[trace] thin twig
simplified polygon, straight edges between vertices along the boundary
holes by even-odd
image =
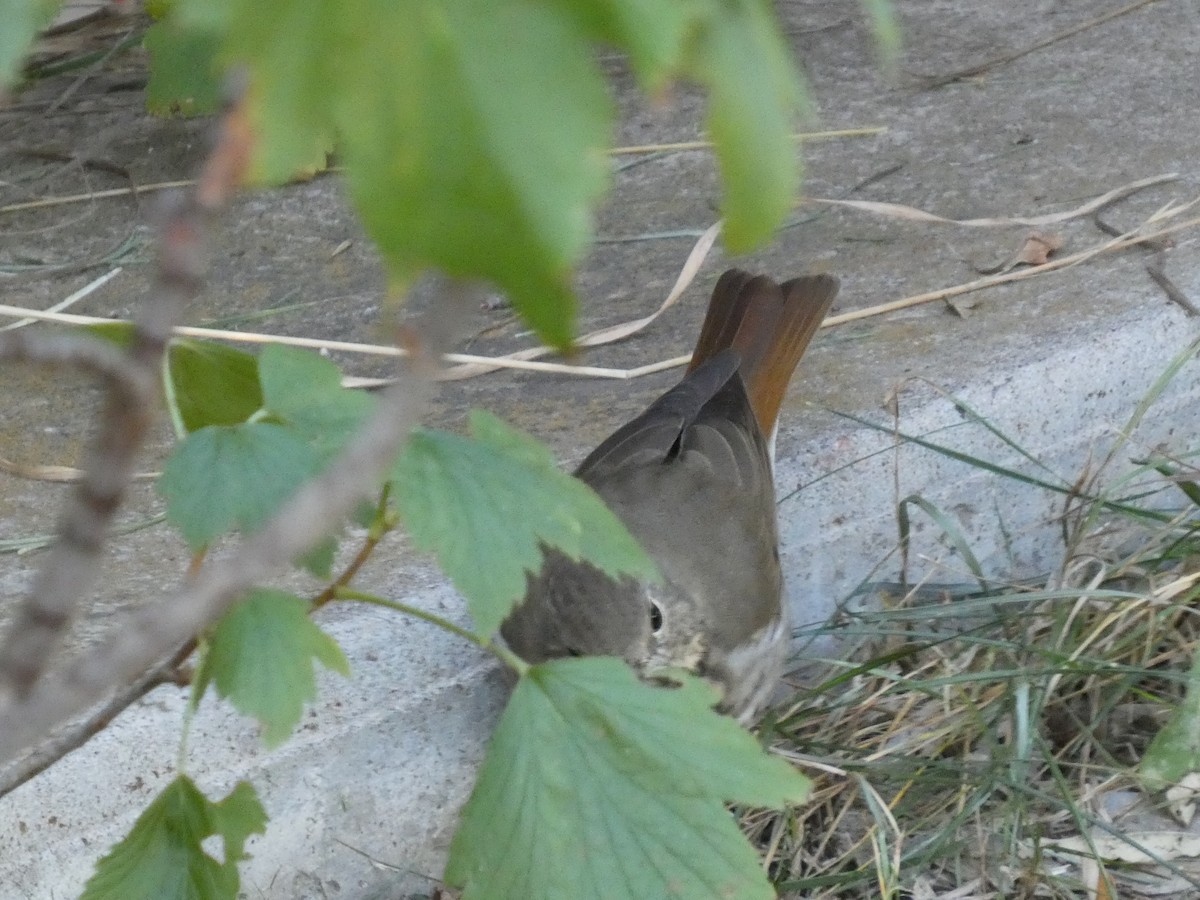
[[[52,207],[96,200],[193,187],[197,182],[193,179],[163,182],[97,191],[80,194],[41,198],[37,200],[27,201],[0,206],[0,214],[26,210]]]
[[[1098,209],[1152,186],[1177,181],[1180,176],[1175,172],[1137,180],[1113,189],[1073,209],[1034,217],[992,217],[969,219],[950,219],[913,207],[894,203],[833,198],[804,197],[801,202],[840,206],[859,210],[901,220],[953,225],[963,227],[999,227],[1018,226],[1041,227],[1058,224],[1088,215]]]
[[[111,723],[120,713],[159,686],[176,682],[174,673],[195,648],[195,642],[191,641],[168,661],[147,672],[94,709],[86,717],[73,722],[11,765],[0,769],[0,799],[47,769],[69,753],[81,747]]]
[[[1170,246],[1168,241],[1146,241],[1145,246],[1149,253],[1149,257],[1144,263],[1147,273],[1164,292],[1168,298],[1184,309],[1189,316],[1200,316],[1200,311],[1165,273],[1166,251]],[[1099,230],[1111,236],[1120,236],[1122,232],[1103,219],[1102,215],[1107,207],[1115,204],[1116,199],[1094,211],[1091,220]]]
[[[1128,5],[1057,33],[1028,47],[992,58],[978,64],[942,76],[918,75],[924,89],[933,89],[979,75],[992,68],[1010,63],[1025,56],[1112,20],[1137,10],[1152,3],[1157,0],[1137,0]]]
[[[46,312],[54,313],[61,312],[83,299],[101,287],[113,278],[122,272],[122,267],[117,267],[90,282],[61,301],[48,308]],[[6,331],[18,329],[33,323],[38,320],[27,317],[1,327],[0,331]]]
[[[53,465],[25,464],[0,457],[0,472],[25,480],[55,483],[74,483],[82,481],[86,476],[84,470],[71,466]],[[130,475],[130,481],[154,481],[160,476],[161,472],[137,472]]]
[[[232,341],[240,343],[275,344],[386,357],[405,357],[405,350],[392,345],[371,344],[263,333],[237,331],[189,326],[178,326],[172,331],[175,336]],[[489,371],[502,368],[557,373],[571,373],[594,377],[623,378],[622,370],[601,367],[579,366],[513,358],[500,358],[458,353],[446,353],[443,358],[448,362],[476,366],[487,366]],[[73,325],[128,324],[125,319],[50,312],[0,304],[0,316],[19,316],[34,320]],[[546,353],[556,352],[547,348]]]
[[[859,310],[852,311],[827,318],[821,327],[830,327],[964,294],[1011,282],[1039,276],[1046,273],[1078,264],[1098,255],[1137,245],[1200,225],[1200,216],[1144,235],[1139,235],[1136,230],[1119,239],[1067,256],[1050,261],[1042,265],[976,280],[951,287],[917,295]]]
[[[1134,231],[1129,238],[1110,242],[1039,266],[982,279],[829,317],[821,325],[826,328],[968,293],[1077,264],[1097,255],[1152,241],[1200,225],[1200,218],[1194,218],[1139,236]],[[688,364],[691,355],[682,355],[630,368],[616,368],[539,362],[531,358],[554,352],[552,348],[534,347],[507,356],[495,357],[455,353],[444,354],[445,361],[462,364],[441,373],[441,379],[467,378],[501,369],[512,369],[620,380],[631,380]],[[175,330],[176,335],[254,343],[274,343],[378,356],[403,356],[404,350],[392,346],[181,326]],[[27,317],[70,324],[122,323],[126,320],[52,313],[0,304],[0,316]],[[359,387],[380,386],[384,380],[351,378],[347,382]],[[642,319],[614,327],[620,329],[646,321]],[[604,329],[593,336],[605,336],[614,329]],[[590,335],[580,341],[581,346],[599,345],[583,342],[594,335]],[[665,304],[652,316],[651,320],[665,310]]]
[[[612,148],[607,152],[612,156],[650,154],[677,151],[706,150],[714,148],[714,142],[706,140],[627,146]],[[792,135],[792,139],[799,142],[853,137],[874,136],[887,132],[886,126],[859,128],[796,133]]]

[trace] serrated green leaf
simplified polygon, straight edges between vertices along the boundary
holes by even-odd
[[[260,170],[268,181],[288,179],[311,156],[313,145],[327,145],[336,132],[348,183],[369,234],[380,245],[394,280],[407,282],[424,268],[436,267],[453,275],[482,277],[498,283],[540,335],[559,346],[569,343],[573,322],[571,271],[591,240],[591,207],[606,187],[609,168],[603,150],[609,139],[612,108],[580,21],[544,4],[510,0],[429,0],[399,4],[366,3],[301,4],[280,0],[197,0],[191,21],[223,24],[226,29],[225,57],[249,64]]]
[[[292,427],[310,441],[324,460],[332,456],[370,413],[374,406],[374,399],[361,391],[348,390],[341,386],[341,372],[335,364],[315,353],[278,345],[271,345],[264,349],[258,361],[258,376],[262,389],[262,405],[271,414]]]
[[[219,694],[228,699],[238,710],[262,723],[264,744],[272,748],[288,738],[302,716],[304,705],[317,696],[313,660],[347,677],[350,666],[336,642],[308,618],[308,602],[287,592],[272,590],[255,590],[228,612],[217,624],[197,678],[197,694],[202,694],[209,683],[214,683]]]
[[[95,873],[87,883],[81,900],[235,900],[239,887],[238,863],[245,857],[244,844],[250,834],[264,832],[267,816],[252,786],[243,781],[220,803],[211,803],[186,775],[177,777],[141,814],[128,835],[97,863]],[[201,841],[218,834],[224,842],[223,863],[205,853]]]
[[[602,152],[611,132],[612,106],[594,59],[593,41],[610,42],[627,51],[642,83],[654,91],[682,73],[708,85],[712,93],[710,125],[726,180],[726,240],[739,251],[767,237],[794,200],[798,169],[790,133],[800,84],[786,46],[762,0],[543,0],[421,0],[395,5],[353,0],[336,4],[307,4],[281,0],[194,0],[178,10],[187,25],[222,31],[224,60],[245,64],[252,74],[249,111],[257,139],[255,169],[269,182],[291,178],[337,139],[349,187],[368,232],[382,249],[393,281],[406,285],[426,267],[497,282],[543,338],[560,346],[570,341],[574,311],[570,274],[590,241],[592,207],[607,185],[608,166]]]
[[[21,65],[37,33],[52,21],[61,5],[57,0],[0,0],[0,44],[0,88],[13,84],[20,70]]]
[[[435,552],[442,567],[466,599],[478,631],[491,636],[525,592],[527,572],[537,571],[542,563],[540,542],[557,548],[573,559],[585,558],[608,574],[626,573],[645,578],[658,577],[654,565],[607,506],[586,485],[556,468],[549,450],[490,414],[475,410],[470,418],[474,440],[443,432],[423,431],[414,435],[392,470],[394,493],[402,516],[418,548]]]
[[[194,550],[203,547],[219,535],[236,527],[249,532],[265,523],[288,496],[317,471],[319,461],[316,452],[303,439],[283,426],[266,423],[250,423],[236,426],[208,426],[190,434],[168,458],[157,487],[166,499],[168,520],[179,529]]]
[[[796,200],[799,177],[799,156],[790,132],[804,92],[790,53],[766,5],[756,0],[732,0],[712,4],[712,15],[695,46],[691,69],[693,76],[710,89],[708,127],[720,165],[725,190],[722,204],[724,242],[733,253],[745,252],[769,238]]]
[[[465,888],[464,900],[576,898],[580,900],[646,900],[650,898],[771,898],[775,895],[756,855],[723,805],[724,800],[772,807],[805,800],[809,781],[780,759],[766,755],[748,732],[712,710],[715,692],[690,676],[675,690],[645,685],[618,659],[592,658],[558,660],[531,668],[517,686],[495,734],[452,846],[446,882]]]
[[[575,307],[571,287],[571,271],[591,239],[591,207],[607,186],[609,167],[603,151],[609,140],[612,109],[585,34],[572,21],[543,5],[512,0],[449,0],[397,6],[349,76],[348,95],[356,101],[337,110],[351,190],[369,233],[379,243],[394,272],[403,281],[431,264],[453,275],[486,277],[504,288],[521,314],[547,342],[564,347],[572,337]],[[384,59],[392,65],[398,80],[385,86],[377,76]]]
[[[222,98],[221,81],[214,61],[220,43],[218,34],[200,29],[185,29],[170,19],[154,23],[145,33],[144,44],[151,58],[150,75],[146,90],[147,111],[157,115],[181,114],[187,116],[198,116],[215,112],[220,106]]]
[[[1174,708],[1168,721],[1153,739],[1138,767],[1138,773],[1152,790],[1161,790],[1179,783],[1187,774],[1200,771],[1200,650],[1193,659],[1183,701]]]
[[[168,363],[175,401],[186,429],[193,432],[210,425],[235,425],[245,421],[262,407],[263,399],[258,382],[257,359],[250,354],[212,342],[177,339],[170,345]]]

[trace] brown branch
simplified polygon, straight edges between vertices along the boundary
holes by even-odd
[[[162,666],[155,667],[115,694],[99,706],[92,709],[85,718],[72,722],[27,753],[16,763],[0,770],[0,799],[43,772],[63,757],[82,746],[111,723],[121,712],[160,685],[177,682],[176,671],[195,648],[195,641],[190,641]]]
[[[150,426],[157,397],[159,368],[174,328],[188,302],[202,288],[206,267],[203,231],[209,217],[223,207],[241,181],[246,168],[252,139],[243,103],[234,102],[222,119],[214,146],[192,196],[167,195],[160,216],[160,252],[155,295],[142,305],[134,323],[133,340],[119,361],[102,344],[90,345],[72,335],[45,339],[9,332],[0,348],[6,356],[73,364],[102,371],[110,382],[96,437],[85,454],[84,478],[72,492],[62,515],[58,540],[36,577],[29,596],[19,609],[0,646],[0,705],[11,695],[20,700],[28,698],[59,645],[81,597],[90,595],[99,571],[99,556],[113,517],[134,474],[134,459]]]
[[[376,547],[391,527],[380,527],[379,521],[386,513],[388,490],[386,486],[377,506],[376,521],[371,525],[361,546],[351,561],[335,579],[312,600],[310,611],[315,611],[335,599],[338,589],[349,585],[360,569],[372,555]]]
[[[85,717],[75,720],[8,767],[0,770],[0,799],[38,775],[69,753],[81,747],[105,728],[120,713],[159,686],[170,684],[186,689],[195,677],[193,668],[184,664],[197,648],[197,640],[192,638],[179,648],[165,664],[155,667],[101,704],[92,708]],[[335,599],[336,590],[349,584],[390,528],[373,526],[354,557],[333,582],[313,599],[310,612],[318,609]],[[387,486],[379,501],[377,515],[384,515],[387,501]],[[195,574],[203,560],[203,555],[197,555],[189,567],[189,574]]]
[[[31,592],[17,612],[0,647],[0,703],[9,694],[25,699],[45,670],[71,621],[78,600],[90,594],[99,571],[99,553],[134,470],[133,463],[150,425],[157,396],[159,366],[175,326],[188,300],[200,292],[207,266],[202,235],[209,216],[223,207],[243,178],[252,138],[242,103],[234,103],[223,118],[216,141],[192,196],[166,195],[160,217],[160,252],[155,296],[141,306],[134,324],[133,340],[119,363],[99,347],[85,350],[82,341],[72,338],[36,341],[26,335],[6,335],[8,355],[45,360],[54,358],[87,367],[104,366],[110,386],[99,422],[99,430],[85,457],[85,476],[72,493],[62,515],[58,541],[36,577]]]
[[[111,389],[123,393],[125,401],[131,403],[144,400],[148,390],[152,391],[157,380],[152,377],[147,382],[146,373],[133,364],[122,350],[107,341],[80,334],[48,334],[23,331],[0,332],[0,359],[62,367],[75,367],[108,381]]]
[[[106,696],[117,685],[128,683],[218,618],[249,588],[287,567],[295,559],[324,539],[328,532],[378,487],[403,440],[417,423],[432,389],[432,380],[414,366],[413,373],[383,393],[377,410],[326,473],[301,488],[260,532],[243,540],[231,558],[206,565],[193,581],[165,601],[130,613],[114,627],[108,640],[86,652],[61,671],[44,676],[27,695],[0,706],[0,765],[69,717]]]
[[[32,752],[0,778],[0,785],[25,780],[92,736],[119,711],[166,678],[185,658],[196,635],[222,615],[243,593],[315,546],[382,482],[399,447],[416,425],[433,389],[438,357],[462,322],[465,293],[449,290],[418,328],[402,328],[398,338],[409,354],[409,374],[382,394],[376,411],[326,472],[300,489],[259,533],[245,538],[229,559],[204,563],[173,596],[125,615],[102,642],[80,653],[66,666],[36,678],[26,690],[0,692],[0,767],[11,761],[81,711],[108,698],[91,715]],[[208,161],[193,198],[176,203],[164,220],[159,273],[160,302],[148,304],[130,357],[138,367],[154,367],[170,334],[175,308],[200,287],[205,269],[201,237],[202,213],[212,213],[225,204],[244,170],[252,135],[241,106],[223,118],[220,142]],[[78,577],[69,593],[78,596]],[[161,661],[174,651],[171,663]]]
[[[85,453],[84,478],[72,491],[60,519],[58,540],[35,578],[31,592],[16,613],[0,645],[0,708],[24,704],[38,687],[81,598],[90,595],[99,571],[99,554],[134,470],[134,460],[152,421],[159,388],[159,368],[174,327],[188,300],[200,291],[206,266],[201,235],[205,219],[227,198],[244,171],[248,131],[236,124],[244,117],[237,105],[225,118],[194,197],[167,199],[160,220],[160,252],[155,295],[142,305],[135,320],[132,341],[122,354],[104,342],[73,335],[40,336],[11,331],[0,337],[0,357],[80,367],[103,375],[109,383],[96,435]]]
[[[0,695],[9,690],[23,697],[45,669],[73,617],[79,599],[90,595],[99,572],[99,553],[133,473],[136,455],[152,422],[158,391],[158,367],[175,320],[182,311],[186,292],[170,290],[159,304],[135,323],[133,343],[125,354],[102,342],[73,335],[44,336],[12,331],[0,336],[0,356],[78,366],[107,376],[108,388],[97,433],[87,449],[83,467],[85,476],[70,494],[60,519],[59,538],[35,578],[31,591],[17,611],[0,646]]]

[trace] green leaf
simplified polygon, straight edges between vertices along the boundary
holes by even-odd
[[[154,23],[146,32],[144,44],[151,58],[150,76],[146,91],[147,110],[155,115],[181,114],[187,116],[197,116],[215,112],[221,105],[222,96],[221,83],[215,63],[215,57],[219,47],[219,36],[211,31],[182,27],[170,19]]]
[[[863,6],[867,10],[877,47],[883,64],[889,68],[894,68],[898,58],[902,42],[900,26],[892,0],[863,0]]]
[[[57,0],[0,0],[0,45],[0,88],[13,84],[24,60],[37,33],[51,22],[61,5]]]
[[[642,900],[649,898],[771,898],[775,895],[756,854],[722,804],[725,800],[772,807],[805,800],[809,781],[780,759],[766,755],[751,734],[711,709],[716,694],[704,683],[687,676],[676,690],[645,685],[620,661],[608,658],[558,660],[531,668],[520,681],[499,724],[452,846],[445,880],[465,889],[464,900],[590,898]]]
[[[396,277],[405,282],[422,269],[434,265],[452,275],[484,277],[500,285],[529,324],[549,343],[565,347],[572,337],[575,311],[570,274],[591,240],[591,207],[607,186],[609,167],[603,151],[610,139],[611,105],[584,34],[547,6],[514,0],[447,0],[390,6],[349,76],[347,96],[355,99],[337,110],[350,187],[368,232],[379,243]],[[392,65],[397,80],[387,85],[378,78],[381,65]]]
[[[264,832],[267,816],[252,786],[241,781],[224,800],[212,804],[185,775],[177,777],[138,818],[129,834],[99,861],[82,894],[82,900],[236,900],[239,888],[238,863],[245,858],[244,843],[250,834]],[[223,863],[207,854],[200,843],[215,834],[224,841]]]
[[[725,190],[723,205],[725,244],[734,253],[746,252],[770,237],[796,200],[799,177],[798,152],[790,133],[804,93],[791,55],[766,4],[753,0],[720,0],[711,5],[712,16],[696,42],[690,68],[694,77],[710,89],[708,127],[722,171]]]
[[[1173,709],[1170,719],[1153,739],[1139,766],[1139,774],[1152,790],[1161,790],[1180,783],[1187,774],[1200,771],[1200,651],[1197,651],[1190,670],[1184,700]]]
[[[339,450],[346,440],[358,427],[374,407],[374,399],[362,391],[348,390],[341,386],[341,372],[335,364],[315,353],[278,345],[271,345],[264,349],[258,361],[258,377],[262,387],[262,404],[268,412],[292,427],[310,441],[322,459],[327,459]]]
[[[404,286],[430,266],[457,276],[481,277],[497,283],[544,339],[563,346],[570,340],[575,313],[570,274],[591,241],[592,209],[608,182],[609,165],[602,152],[611,137],[612,104],[594,60],[594,41],[611,42],[627,52],[642,84],[658,91],[673,77],[686,74],[711,88],[710,125],[727,183],[724,207],[729,247],[741,251],[769,236],[794,199],[798,171],[790,132],[800,93],[798,76],[767,4],[761,0],[418,0],[404,3],[298,3],[293,0],[193,0],[177,10],[185,24],[223,34],[222,61],[246,65],[251,73],[250,113],[257,141],[255,169],[267,181],[282,181],[305,169],[337,140],[348,186],[369,234],[380,245],[393,281]]]
[[[655,0],[555,0],[556,5],[572,16],[596,39],[621,48],[626,52],[644,88],[652,91],[664,88],[665,82],[679,69],[689,31],[695,25],[698,4]]]
[[[338,544],[337,538],[330,537],[297,560],[297,564],[319,579],[329,579],[332,574],[332,567]]]
[[[592,206],[606,187],[609,167],[603,151],[609,139],[612,107],[586,34],[577,21],[546,5],[518,0],[420,0],[395,4],[359,2],[303,4],[282,0],[197,0],[194,21],[225,23],[225,58],[249,64],[262,175],[271,182],[287,179],[336,134],[348,184],[369,235],[380,245],[393,278],[405,284],[425,268],[436,267],[452,275],[484,277],[499,284],[541,336],[559,346],[569,343],[573,326],[572,269],[589,245]]]
[[[258,383],[257,359],[250,354],[212,342],[176,339],[170,346],[168,361],[175,401],[186,429],[193,432],[210,425],[235,425],[245,421],[262,407],[263,399]]]
[[[193,0],[177,7],[180,22],[187,27],[213,30],[225,35],[220,57],[227,64],[246,64],[252,73],[251,118],[257,135],[253,175],[267,182],[282,183],[311,168],[318,150],[333,147],[335,105],[346,101],[344,68],[369,41],[374,20],[374,5],[364,0],[341,3],[304,3],[291,0]],[[394,64],[389,60],[379,74],[389,72]]]
[[[219,621],[211,637],[201,670],[197,674],[198,696],[214,681],[218,692],[242,712],[257,719],[263,725],[263,741],[269,748],[278,745],[290,735],[303,714],[304,704],[316,698],[316,689],[313,660],[348,677],[349,665],[337,644],[308,617],[309,604],[299,597],[277,590],[254,590]]]
[[[169,457],[157,487],[166,499],[168,521],[179,528],[190,545],[197,550],[234,526],[250,532],[266,522],[284,501],[319,468],[316,452],[302,439],[283,426],[266,423],[251,423],[235,426],[210,426],[190,434]]]
[[[107,341],[123,349],[131,346],[134,338],[134,328],[132,323],[126,322],[103,322],[79,326],[80,331],[91,334]]]
[[[423,431],[415,434],[392,470],[393,484],[399,508],[418,548],[435,552],[441,566],[467,601],[479,632],[491,636],[525,592],[527,572],[537,571],[542,564],[540,542],[557,548],[573,559],[584,558],[611,575],[626,573],[645,578],[657,578],[656,568],[612,512],[585,484],[557,469],[548,449],[488,413],[474,410],[470,417],[474,440],[443,432]]]

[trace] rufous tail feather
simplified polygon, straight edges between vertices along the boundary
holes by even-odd
[[[839,281],[831,275],[804,276],[779,284],[767,276],[752,276],[742,270],[730,269],[721,276],[714,290],[688,371],[729,346],[738,350],[742,360],[739,370],[760,429],[769,440],[774,436],[777,417],[790,380],[802,356],[826,315],[838,291]]]

